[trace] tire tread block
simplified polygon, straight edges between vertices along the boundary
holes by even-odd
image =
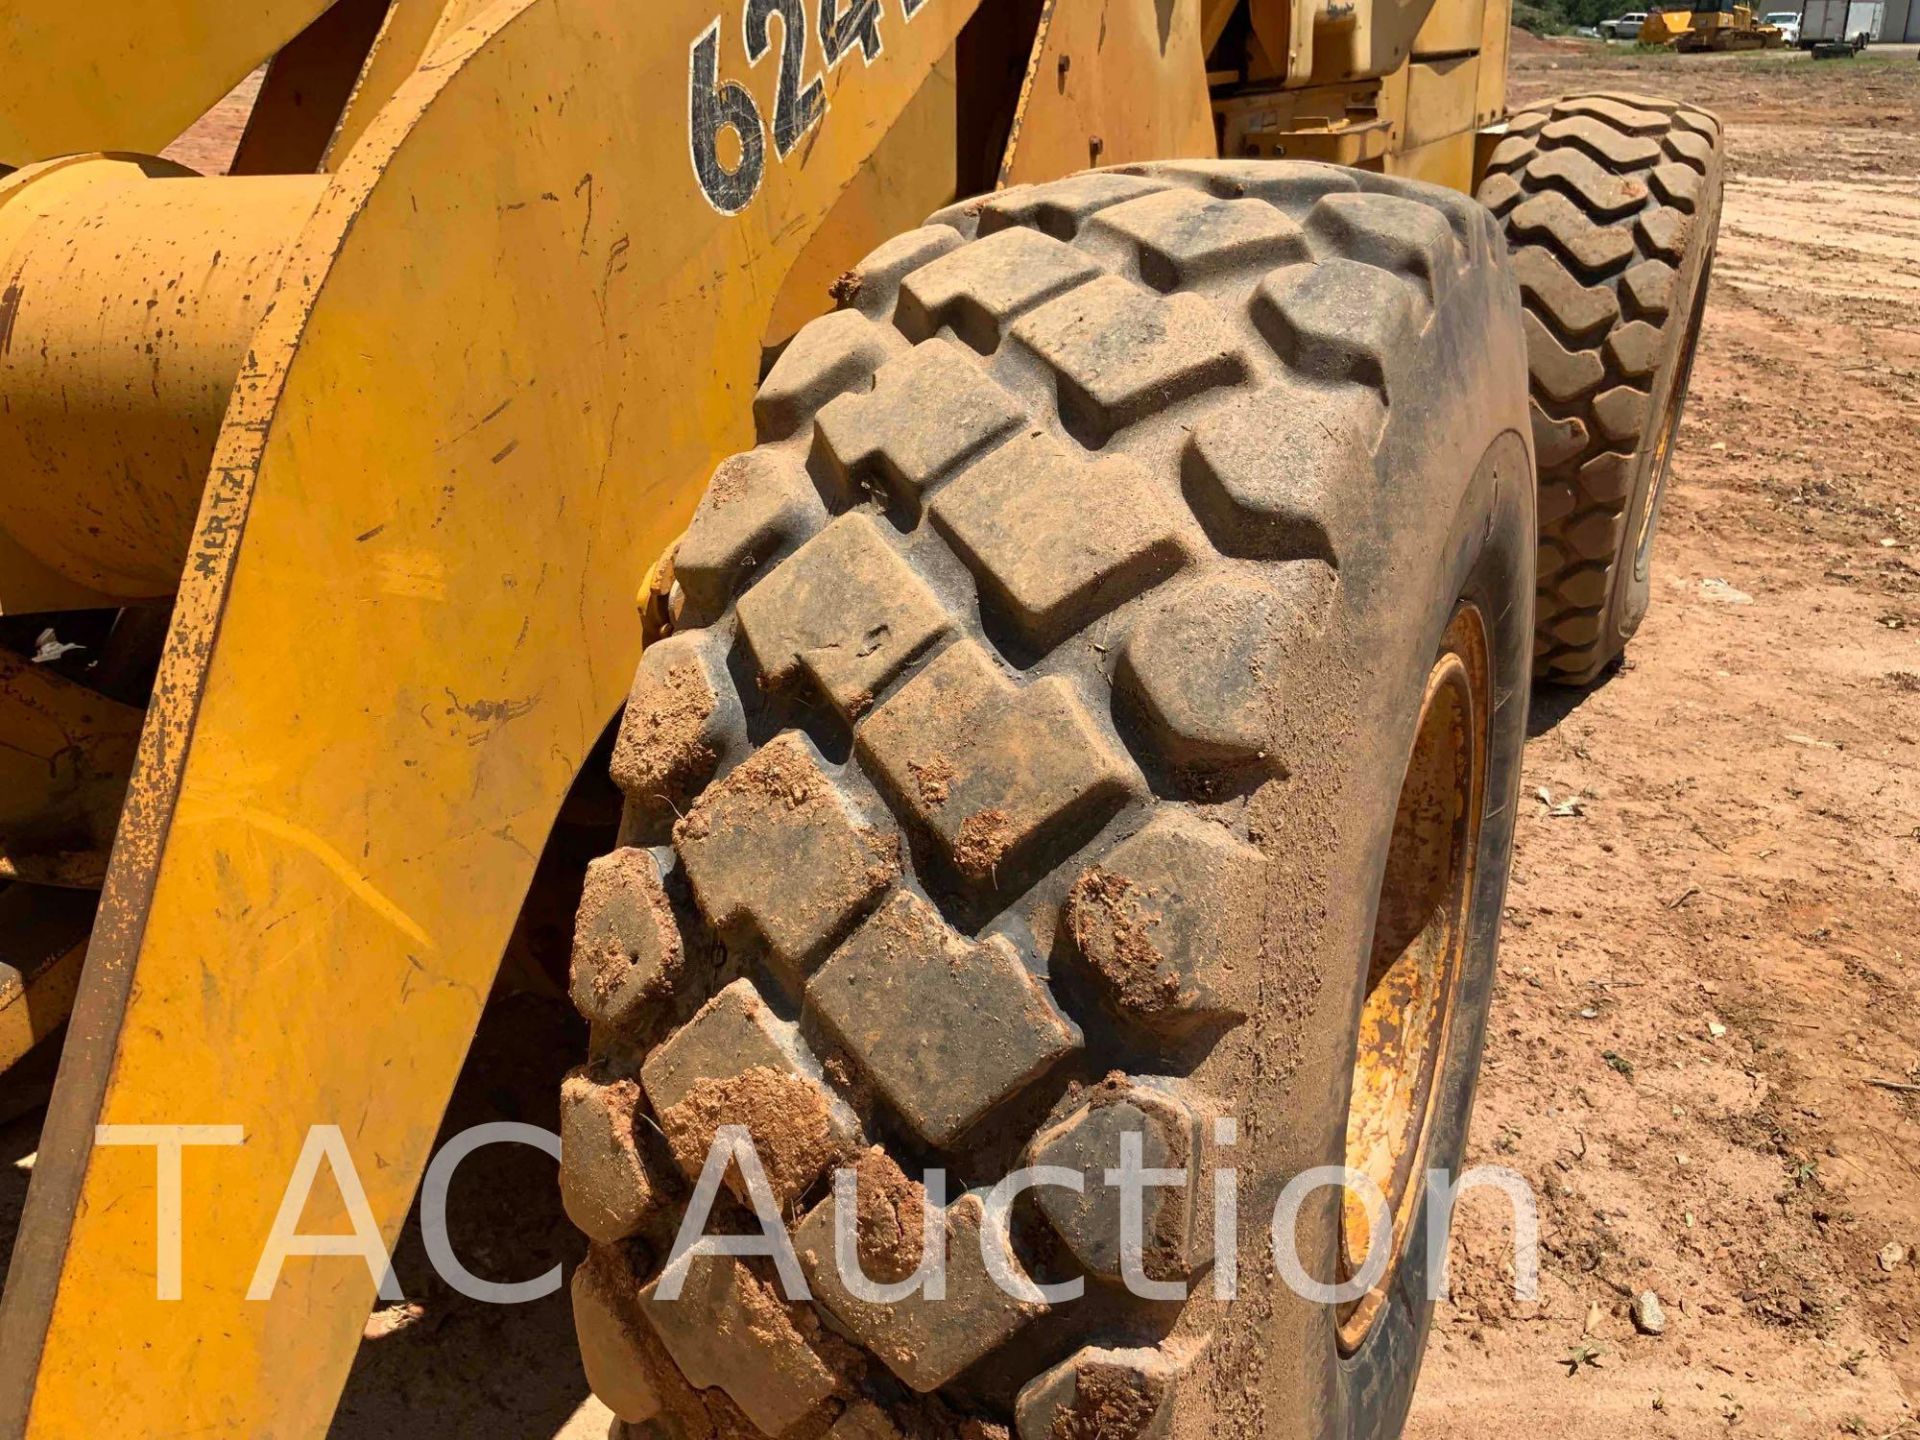
[[[1310,644],[1331,588],[1331,570],[1317,561],[1301,561],[1282,567],[1270,582],[1229,570],[1213,571],[1168,594],[1136,621],[1124,644],[1115,684],[1132,701],[1160,759],[1173,769],[1206,772],[1282,763],[1271,751],[1279,736],[1287,697],[1275,691],[1279,676],[1304,674],[1301,652]]]
[[[1555,418],[1549,415],[1541,408],[1537,398],[1530,401],[1531,416],[1537,463],[1541,471],[1556,469],[1566,461],[1579,455],[1587,449],[1590,439],[1588,427],[1580,417]],[[1539,523],[1548,523],[1544,492]]]
[[[1607,222],[1642,209],[1650,196],[1647,182],[1635,176],[1617,174],[1605,168],[1583,151],[1571,148],[1560,148],[1541,152],[1525,167],[1528,178],[1541,185],[1559,188],[1579,203],[1589,213]]]
[[[1027,1384],[1016,1401],[1017,1440],[1061,1440],[1065,1437],[1096,1436],[1101,1440],[1168,1440],[1174,1433],[1177,1397],[1191,1368],[1194,1348],[1172,1341],[1158,1348],[1116,1349],[1086,1347]]]
[[[1026,228],[1007,229],[947,254],[916,271],[903,282],[895,322],[909,339],[919,342],[931,339],[942,326],[951,327],[971,348],[986,354],[999,348],[1008,325],[1028,310],[1102,274],[1101,266],[1068,245]]]
[[[1413,290],[1385,270],[1355,261],[1335,258],[1310,266],[1286,267],[1268,274],[1259,285],[1252,304],[1255,324],[1282,359],[1301,374],[1325,381],[1344,381],[1369,387],[1390,401],[1389,376],[1393,351],[1417,325]]]
[[[834,296],[844,305],[856,308],[875,321],[886,321],[893,315],[902,283],[921,268],[965,243],[962,234],[950,224],[932,222],[884,242],[834,284]]]
[[[1167,188],[1165,182],[1110,171],[1088,173],[1042,184],[1019,186],[1000,192],[977,209],[979,233],[983,238],[1011,226],[1030,227],[1060,240],[1072,240],[1087,219],[1102,210]]]
[[[708,789],[675,828],[674,843],[701,911],[719,932],[750,930],[789,974],[799,973],[865,913],[897,878],[900,868],[897,836],[872,824],[846,801],[817,763],[809,745],[792,731],[775,738]]]
[[[783,1300],[772,1285],[749,1268],[739,1257],[714,1255],[693,1260],[678,1299],[668,1300],[658,1294],[662,1280],[651,1281],[640,1293],[641,1312],[686,1380],[696,1388],[720,1388],[764,1435],[779,1436],[820,1411],[842,1386],[817,1347],[821,1322],[809,1308]]]
[[[627,799],[629,811],[642,820],[667,821],[686,806],[715,773],[728,747],[729,716],[738,708],[731,685],[704,634],[689,632],[660,640],[644,651],[620,721],[610,767],[611,777]]]
[[[1196,190],[1180,188],[1138,198],[1100,212],[1091,223],[1091,232],[1111,236],[1133,249],[1143,278],[1156,289],[1165,292],[1248,267],[1268,268],[1311,258],[1307,238],[1301,227],[1276,207],[1258,200],[1212,198]]]
[[[703,1171],[721,1126],[746,1126],[762,1161],[770,1190],[778,1203],[786,1204],[812,1186],[830,1165],[854,1149],[860,1138],[859,1120],[823,1079],[821,1068],[796,1026],[776,1016],[749,979],[733,981],[646,1058],[640,1073],[642,1087],[681,1170],[692,1181]],[[744,1199],[750,1197],[737,1167],[728,1167],[727,1186]]]
[[[1671,124],[1671,103],[1651,100],[1647,97],[1623,94],[1596,94],[1563,100],[1553,106],[1555,116],[1577,115],[1593,117],[1628,135],[1645,136],[1662,134]]]
[[[1649,382],[1657,372],[1662,356],[1662,332],[1660,328],[1643,320],[1635,320],[1612,330],[1606,341],[1607,354],[1619,373],[1630,380]]]
[[[1310,214],[1308,227],[1333,255],[1377,266],[1410,282],[1430,308],[1460,264],[1460,255],[1454,231],[1446,216],[1437,206],[1397,195],[1366,193],[1328,195]]]
[[[1577,146],[1598,161],[1617,171],[1647,168],[1659,161],[1664,153],[1659,142],[1645,136],[1625,132],[1608,121],[1592,115],[1572,115],[1553,121],[1543,128],[1541,135],[1547,142]]]
[[[1251,1012],[1253,975],[1237,970],[1231,958],[1253,945],[1258,918],[1254,898],[1264,893],[1268,878],[1265,858],[1216,823],[1176,812],[1162,815],[1104,855],[1078,878],[1068,895],[1065,919],[1076,949],[1098,979],[1108,1004],[1131,1023],[1173,1037],[1206,1023],[1241,1019]]]
[[[1347,558],[1366,515],[1373,462],[1372,443],[1385,417],[1376,394],[1358,386],[1330,387],[1283,383],[1236,398],[1195,425],[1181,466],[1190,504],[1218,548],[1227,555],[1262,559],[1318,558],[1338,568]]]
[[[596,1252],[574,1270],[570,1286],[572,1309],[583,1369],[591,1391],[620,1421],[637,1426],[658,1417],[663,1407],[660,1390],[654,1378],[653,1360],[644,1336],[646,1328],[638,1313],[629,1275]]]
[[[874,485],[915,506],[925,491],[1017,428],[1025,418],[1012,396],[995,384],[967,352],[945,337],[935,337],[880,368],[871,391],[844,393],[821,409],[816,422],[817,451],[849,496]]]
[[[814,1295],[859,1343],[876,1355],[908,1386],[922,1394],[936,1390],[1012,1338],[1044,1312],[1046,1307],[1008,1295],[987,1271],[980,1250],[985,1211],[981,1196],[967,1193],[940,1213],[946,1251],[946,1297],[931,1301],[920,1291],[890,1304],[859,1298],[846,1287],[835,1261],[836,1199],[831,1197],[808,1213],[795,1232],[795,1247]]]
[[[932,591],[887,543],[878,524],[866,514],[855,512],[841,516],[739,600],[738,613],[742,632],[769,687],[789,685],[803,671],[849,722],[870,707],[873,695],[951,627],[948,615]]]
[[[737,591],[745,587],[777,553],[800,545],[828,523],[827,511],[800,461],[782,451],[758,450],[730,457],[718,466],[689,526],[674,553],[674,577],[687,598],[692,623],[706,622],[718,616]]]
[[[1633,447],[1646,429],[1651,418],[1650,412],[1651,398],[1647,391],[1627,385],[1618,385],[1605,390],[1594,399],[1592,408],[1602,434],[1613,444]]]
[[[1516,241],[1546,244],[1580,270],[1592,276],[1611,270],[1635,256],[1634,240],[1629,233],[1596,222],[1572,200],[1559,191],[1541,191],[1522,202],[1508,216],[1509,233]]]
[[[1238,339],[1222,322],[1215,308],[1195,294],[1159,297],[1118,276],[1106,275],[1045,305],[1016,324],[1014,334],[1045,363],[1058,379],[1064,424],[1085,444],[1100,446],[1128,426],[1209,389],[1238,383],[1246,373]]]
[[[641,1087],[635,1078],[607,1073],[602,1066],[576,1068],[562,1082],[560,1114],[561,1146],[567,1161],[561,1171],[561,1197],[569,1218],[593,1243],[612,1244],[637,1232],[663,1201],[638,1145],[635,1128],[641,1105]]]
[[[685,966],[684,944],[655,857],[646,849],[627,847],[589,862],[576,918],[570,963],[570,999],[588,1021],[622,1031],[630,1027],[646,1007],[670,995]]]
[[[1620,316],[1619,302],[1612,287],[1586,284],[1563,267],[1553,251],[1541,245],[1527,245],[1513,252],[1514,267],[1523,293],[1550,316],[1559,332],[1570,337],[1587,337],[1618,323]]]
[[[1204,1176],[1208,1131],[1213,1120],[1178,1081],[1116,1075],[1064,1100],[1028,1150],[1031,1165],[1075,1172],[1084,1178],[1079,1191],[1063,1186],[1046,1186],[1037,1196],[1040,1211],[1088,1273],[1111,1282],[1125,1282],[1127,1230],[1117,1189],[1104,1183],[1107,1172],[1123,1168],[1125,1140],[1137,1136],[1142,1167],[1174,1183],[1157,1184],[1141,1196],[1139,1270],[1152,1280],[1186,1279],[1196,1272],[1210,1248],[1211,1230]]]
[[[1629,267],[1621,277],[1622,290],[1631,299],[1637,316],[1663,324],[1670,314],[1672,291],[1677,277],[1673,266],[1661,260],[1647,259]]]
[[[983,591],[1030,643],[1046,650],[1096,618],[1170,576],[1186,561],[1178,508],[1137,462],[1119,455],[1092,462],[1070,453],[1041,432],[1011,441],[940,492],[931,507],[933,520],[977,576]]]
[[[1005,936],[972,942],[950,928],[930,902],[901,891],[851,935],[808,982],[807,1006],[825,1022],[861,1070],[921,1137],[937,1147],[948,1148],[981,1118],[1079,1046],[1080,1036]]]
[[[803,328],[788,344],[762,383],[753,405],[757,431],[761,443],[783,440],[800,431],[820,407],[843,392],[868,379],[903,347],[898,332],[877,324],[857,310],[841,310]]]
[[[1014,893],[1058,860],[1082,835],[1089,834],[1143,786],[1131,762],[1099,731],[1066,680],[1054,677],[1021,687],[1001,673],[978,645],[965,639],[944,651],[872,714],[856,733],[857,747],[864,761],[922,829],[934,836],[943,859],[962,882],[976,889]]]
[[[1568,349],[1534,313],[1529,310],[1524,317],[1532,377],[1537,390],[1553,401],[1564,403],[1584,398],[1605,380],[1605,364],[1599,352],[1593,350]]]

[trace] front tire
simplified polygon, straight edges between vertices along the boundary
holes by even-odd
[[[804,329],[772,369],[754,407],[761,445],[722,464],[676,557],[678,630],[643,658],[613,762],[628,803],[623,849],[594,865],[579,920],[573,994],[594,1027],[591,1060],[567,1081],[562,1171],[567,1206],[594,1244],[573,1288],[589,1380],[635,1435],[904,1436],[1149,1437],[1173,1422],[1248,1434],[1390,1437],[1405,1418],[1429,1316],[1423,1168],[1457,1166],[1471,1104],[1512,837],[1532,630],[1534,516],[1519,295],[1488,212],[1448,191],[1324,166],[1213,162],[1130,168],[993,194],[884,245],[838,287],[849,307]],[[1288,1176],[1357,1156],[1389,1193],[1391,1263],[1372,1295],[1341,1308],[1302,1301],[1266,1265],[1266,1224]],[[761,1261],[699,1259],[679,1302],[660,1297],[659,1271],[723,1124],[750,1131],[815,1298],[782,1300]],[[925,1169],[950,1171],[948,1300],[879,1305],[855,1298],[833,1272],[830,1168],[857,1172],[860,1255],[885,1280],[914,1267]],[[1015,1253],[1034,1277],[1085,1282],[1085,1299],[1046,1307],[1006,1297],[969,1258],[986,1186],[1030,1163],[1081,1170],[1087,1192],[1035,1191],[1015,1212]],[[1188,1180],[1150,1194],[1148,1271],[1190,1287],[1187,1301],[1139,1297],[1122,1281],[1115,1205],[1097,1197],[1124,1131]],[[1298,1226],[1306,1271],[1334,1282],[1356,1249],[1336,1189],[1312,1194]],[[1239,1173],[1238,1298],[1215,1295],[1214,1171]]]

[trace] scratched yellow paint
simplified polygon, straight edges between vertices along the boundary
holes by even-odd
[[[283,264],[283,251],[313,212],[326,183],[320,176],[199,177],[179,166],[149,159],[90,156],[43,162],[0,179],[0,332],[0,392],[7,410],[0,441],[0,532],[39,560],[45,571],[114,602],[165,598],[176,586],[228,395]],[[0,577],[0,606],[25,613],[48,598],[11,573]]]
[[[1087,0],[1049,7],[1022,94],[1020,117],[1001,175],[1002,184],[1027,183],[1084,168],[1160,159],[1214,159],[1218,154],[1202,44],[1203,17],[1200,0],[1177,0],[1165,6],[1137,4],[1132,0]]]
[[[6,0],[0,16],[0,164],[16,166],[61,155],[108,149],[156,153],[324,10],[332,0],[249,0],[239,5],[190,0]]]
[[[953,43],[972,0],[927,0],[909,25],[889,0],[882,60],[840,66],[817,141],[768,166],[759,196],[730,219],[702,199],[687,154],[688,51],[713,15],[686,0],[525,0],[493,7],[439,48],[354,145],[297,244],[226,417],[75,1027],[111,1031],[113,979],[134,967],[109,1082],[83,1128],[78,1080],[49,1149],[83,1147],[91,1122],[243,1124],[246,1145],[188,1155],[182,1302],[154,1300],[152,1152],[113,1147],[88,1154],[65,1255],[30,1260],[55,1281],[46,1315],[17,1300],[9,1317],[48,1327],[27,1430],[33,1436],[113,1433],[290,1436],[322,1433],[360,1336],[373,1288],[358,1259],[291,1260],[270,1303],[241,1298],[309,1125],[340,1124],[385,1234],[401,1224],[543,839],[580,762],[622,698],[639,646],[635,586],[689,516],[716,458],[750,441],[750,394],[779,282],[867,156]],[[748,84],[771,117],[776,66],[748,67],[727,5],[720,73]],[[345,1231],[338,1194],[322,1183],[305,1226]]]

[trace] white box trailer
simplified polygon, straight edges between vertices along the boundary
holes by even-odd
[[[1885,7],[1882,0],[1804,0],[1799,39],[1800,48],[1836,54],[1843,49],[1856,52],[1882,37]]]

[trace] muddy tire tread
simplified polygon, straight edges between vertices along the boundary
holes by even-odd
[[[666,879],[685,961],[647,1019],[596,1027],[588,1076],[602,1089],[700,1053],[718,1012],[802,1095],[818,1093],[848,1149],[874,1143],[907,1172],[934,1160],[981,1184],[1011,1168],[1072,1082],[1176,1072],[1197,1022],[1238,1024],[1244,1013],[1213,997],[1196,1017],[1121,1013],[1098,988],[1057,989],[1034,956],[1054,949],[1075,884],[1160,816],[1223,836],[1212,802],[1274,771],[1242,701],[1182,664],[1183,644],[1222,605],[1253,605],[1306,652],[1366,496],[1309,487],[1268,501],[1207,470],[1191,433],[1230,427],[1251,399],[1304,405],[1342,425],[1355,471],[1370,478],[1399,366],[1468,267],[1500,262],[1499,224],[1478,204],[1430,187],[1318,165],[1226,162],[1096,172],[955,207],[883,247],[836,287],[844,308],[802,330],[772,369],[756,408],[760,445],[722,464],[682,547],[699,564],[681,588],[678,631],[643,660],[615,772],[631,782],[622,846],[650,849]],[[984,1057],[975,1074],[923,1075],[897,1045],[881,1054],[816,988],[868,961],[874,927],[896,923],[951,949],[954,972],[1029,1018],[1016,1046],[988,1034],[947,1036],[948,1047]],[[675,1404],[800,1437],[878,1404],[908,1435],[945,1401],[905,1389],[842,1315],[796,1312],[778,1344],[804,1344],[834,1377],[824,1403],[815,1369],[770,1353],[766,1370],[806,1378],[778,1396],[693,1391],[636,1315],[626,1348],[664,1400],[662,1415],[631,1434],[681,1435]],[[606,1368],[608,1294],[649,1281],[688,1185],[643,1134],[613,1177],[569,1176],[573,1190],[599,1196],[591,1351]],[[1017,1367],[1028,1381],[1072,1352],[1026,1355],[1012,1332],[983,1354],[954,1357],[963,1379]],[[995,772],[992,746],[969,749],[973,731],[1040,752],[1045,784]],[[1096,492],[1116,508],[1108,550],[1087,554],[1083,504]],[[841,886],[776,859],[797,850],[861,862]],[[652,1208],[605,1192],[644,1164]],[[641,1214],[630,1236],[608,1240],[604,1217]],[[595,917],[600,965],[620,915]],[[651,925],[668,910],[657,902],[626,908]],[[634,955],[663,949],[654,935],[633,939]],[[803,1172],[791,1198],[821,1193]],[[1371,325],[1338,325],[1358,305]],[[976,796],[995,802],[955,821]],[[677,1133],[665,1114],[641,1126]]]

